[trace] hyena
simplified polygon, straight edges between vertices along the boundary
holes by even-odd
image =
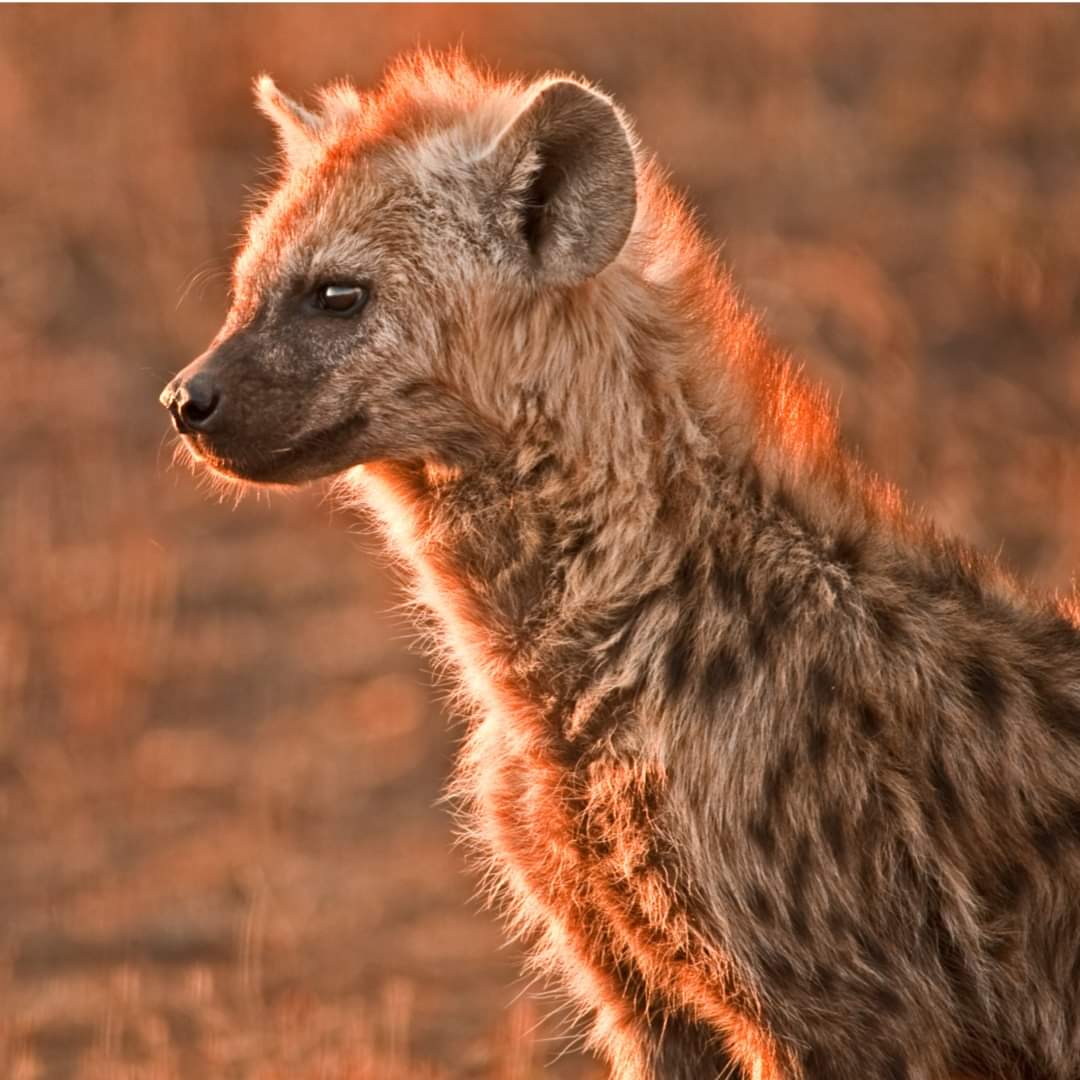
[[[996,565],[940,534],[838,447],[831,411],[768,343],[690,217],[608,97],[579,79],[552,75],[531,83],[498,80],[462,60],[419,56],[399,63],[376,93],[331,85],[309,110],[259,79],[257,101],[279,131],[285,159],[279,184],[250,222],[234,271],[231,310],[211,347],[172,381],[162,396],[190,452],[217,473],[248,483],[294,484],[338,473],[384,525],[457,672],[471,719],[454,787],[508,920],[587,1018],[592,1041],[621,1079],[743,1076],[760,1080],[937,1080],[960,1077],[1080,1078],[1080,633],[1074,611],[1025,590]]]

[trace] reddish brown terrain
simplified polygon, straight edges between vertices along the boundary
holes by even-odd
[[[459,734],[412,639],[392,577],[363,522],[333,507],[324,488],[221,502],[172,458],[173,438],[156,396],[168,377],[206,345],[224,313],[227,263],[248,194],[273,156],[271,131],[251,106],[250,76],[265,69],[296,95],[341,74],[367,85],[405,47],[458,45],[510,72],[559,67],[585,73],[615,95],[697,206],[771,330],[839,400],[845,438],[943,523],[1048,587],[1067,588],[1080,556],[1080,12],[1073,9],[428,8],[424,7],[7,8],[0,12],[0,961],[0,1076],[13,1077],[587,1078],[602,1072],[576,1051],[557,1003],[519,974],[520,955],[473,897],[477,884],[439,800]]]

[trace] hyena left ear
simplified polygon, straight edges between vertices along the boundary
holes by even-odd
[[[289,164],[295,167],[306,159],[316,141],[322,120],[318,115],[308,110],[278,89],[270,76],[263,74],[255,80],[255,91],[257,107],[274,123],[283,150]]]
[[[605,96],[571,80],[559,80],[542,87],[497,139],[488,156],[498,175],[503,193],[498,210],[510,243],[527,267],[546,284],[576,284],[600,272],[618,256],[630,233],[636,211],[636,172],[631,137],[614,105]]]

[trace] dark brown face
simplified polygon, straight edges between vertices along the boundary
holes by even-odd
[[[363,326],[364,312],[372,298],[371,288],[357,281],[343,281],[285,290],[240,329],[224,331],[215,344],[172,379],[160,397],[193,455],[221,474],[253,482],[295,483],[340,471],[364,460],[373,448],[364,441],[372,416],[364,401],[365,380],[355,360],[372,328]]]
[[[445,352],[443,327],[454,302],[433,272],[446,240],[427,232],[419,194],[402,179],[364,161],[327,179],[306,174],[284,186],[249,229],[249,239],[234,270],[234,301],[225,325],[209,349],[171,380],[160,397],[191,454],[219,474],[248,482],[294,484],[333,474],[375,459],[435,456],[456,407],[453,399],[436,391],[431,359]]]

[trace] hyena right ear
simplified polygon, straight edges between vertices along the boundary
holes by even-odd
[[[495,171],[499,193],[497,210],[506,239],[527,269],[546,284],[576,284],[600,272],[618,256],[630,233],[636,210],[635,158],[630,134],[611,100],[574,80],[560,79],[543,86],[495,141],[485,158]]]
[[[255,80],[256,105],[275,125],[282,149],[290,166],[300,165],[309,157],[323,122],[319,116],[305,108],[278,89],[270,76],[263,74]]]

